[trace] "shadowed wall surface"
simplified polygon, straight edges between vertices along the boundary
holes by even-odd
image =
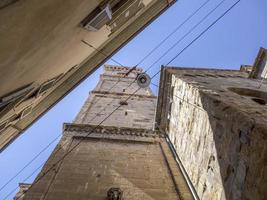
[[[201,199],[255,199],[262,200],[266,198],[266,163],[267,153],[266,148],[267,120],[267,105],[254,100],[256,98],[266,101],[267,84],[263,84],[261,88],[258,88],[260,80],[247,79],[248,74],[243,72],[228,70],[217,70],[191,69],[180,68],[176,69],[166,68],[164,73],[166,80],[165,87],[169,82],[168,95],[171,99],[170,101],[165,99],[166,107],[164,107],[162,113],[169,116],[166,121],[162,121],[161,126],[165,125],[170,137],[183,164]]]
[[[32,0],[22,1],[24,0],[10,1],[0,2],[0,37],[2,38],[0,48],[0,85],[0,152],[21,134],[24,130],[62,98],[86,77],[90,75],[102,64],[131,39],[153,20],[172,4],[174,0],[167,1],[151,0],[142,1],[106,0],[78,0],[74,1],[68,0],[48,0],[39,2]],[[100,21],[104,23],[94,31],[85,29],[81,23],[88,16],[92,16],[88,20],[87,24],[102,24],[98,22]],[[109,5],[111,18],[107,22],[102,18],[97,16],[105,15],[102,9]]]

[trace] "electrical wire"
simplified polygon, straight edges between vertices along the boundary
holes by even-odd
[[[241,0],[238,0],[212,23],[193,40],[177,54],[165,65],[168,65],[173,61],[179,56],[188,48],[202,36],[211,28],[221,19],[235,7]],[[40,181],[41,178],[43,177],[50,171],[72,151],[80,144],[82,140],[75,145],[65,154],[64,154],[62,158],[60,159],[49,168],[42,176],[38,177],[30,187],[29,189],[35,184]],[[88,136],[97,128],[106,120],[117,110],[122,106],[120,105],[117,107],[106,117],[91,131],[84,137],[86,137]],[[140,88],[138,88],[135,92],[128,96],[128,97],[125,101],[130,100],[128,99],[137,92],[138,92]],[[151,78],[151,80],[157,76],[160,72],[161,70],[158,71],[158,72],[154,74]],[[10,194],[3,199],[5,200]],[[27,192],[25,192],[21,195],[23,195]]]
[[[242,0],[238,0],[229,8],[221,15],[203,31],[193,40],[184,48],[169,61],[166,65],[168,65],[172,62],[179,56],[190,46],[196,41],[200,38],[212,27],[219,21],[230,11]]]
[[[205,29],[195,38],[178,53],[168,62],[164,65],[166,66],[170,64],[172,62],[179,56],[195,42],[199,39],[209,30],[216,24],[228,13],[242,0],[237,0],[235,3],[222,14],[214,21]],[[155,74],[152,76],[154,77],[160,73],[162,71],[160,70]],[[152,78],[151,79],[152,81]]]
[[[181,160],[178,155],[174,146],[168,134],[159,126],[157,122],[155,122],[155,126],[160,133],[165,136],[166,141],[170,148],[174,156],[176,162],[178,166],[178,167],[182,173],[183,176],[195,200],[200,200],[198,195],[194,187],[192,182],[191,182],[190,178],[187,173],[183,165]]]
[[[142,63],[148,57],[155,51],[166,41],[175,33],[187,22],[202,8],[211,0],[207,0],[196,10],[189,16],[179,25],[169,34],[156,46],[142,59],[136,64],[134,68]],[[177,42],[167,51],[167,53],[173,48],[176,46],[199,25],[209,16],[226,0],[223,0],[210,12],[195,26],[188,32]],[[146,69],[144,73],[145,73],[155,64],[163,57],[167,54],[165,54],[161,57],[155,62],[147,69]],[[108,92],[112,89],[118,84],[120,80],[118,80],[110,89]],[[129,88],[135,81],[134,81],[126,87],[125,90]],[[107,106],[106,106],[97,114],[99,114],[103,111],[104,111]],[[95,119],[97,117],[95,116],[91,121]],[[130,71],[126,73],[129,74]]]
[[[134,69],[139,65],[142,63],[151,55],[165,42],[175,33],[193,17],[209,2],[211,1],[209,0],[207,0],[199,7],[189,16],[180,24],[170,33],[156,46],[138,62],[133,68],[128,71],[125,75],[126,76]],[[0,192],[1,191],[12,181],[27,167],[35,160],[53,143],[62,135],[60,134],[55,138],[42,150],[20,170],[10,179],[0,188]],[[83,43],[97,51],[99,53],[105,56],[106,57],[108,57],[108,55],[102,51],[90,44],[84,40],[81,40]],[[116,60],[112,58],[110,58],[113,62],[123,67],[124,67],[121,63]],[[109,92],[122,80],[120,79],[107,91]],[[98,114],[100,114],[104,109],[105,111],[105,106],[100,112],[95,115],[95,117],[91,120],[94,120],[97,115]]]
[[[153,53],[165,42],[175,33],[193,17],[209,2],[211,1],[209,0],[207,0],[199,7],[189,16],[180,24],[170,33],[157,45],[147,54],[132,68],[127,72],[123,78],[129,74],[132,71],[139,65],[144,61]],[[82,41],[86,44],[90,47],[91,47],[99,52],[104,55],[107,56],[107,54],[105,54],[101,51],[96,48],[90,44],[84,41]],[[120,79],[107,91],[109,92],[119,83],[121,79]],[[122,64],[114,59],[111,60],[117,63],[122,66]],[[103,111],[104,111],[107,106],[106,106],[97,114],[99,114]],[[125,90],[129,88],[135,81],[132,84],[128,85],[128,86]],[[95,119],[96,115],[95,117],[91,120]],[[146,73],[148,70],[145,71],[145,72]],[[96,104],[98,102],[97,100]]]
[[[78,142],[58,160],[40,176],[35,180],[29,188],[28,190],[21,194],[21,196],[25,194],[33,185],[37,183],[47,174],[59,163],[64,160],[64,158],[72,152],[83,140],[83,138]],[[106,117],[95,127],[85,136],[83,137],[85,138],[89,136],[91,134],[104,122],[116,111],[123,105],[119,105]],[[125,100],[126,101],[128,100],[141,89],[139,87],[135,92],[129,95]],[[12,190],[12,193],[10,193],[6,196],[5,196],[3,200],[6,200],[8,196],[10,196],[13,192],[15,190],[19,187],[16,187],[16,189]],[[39,170],[40,166],[38,169]],[[31,175],[32,176],[33,172]],[[34,171],[36,171],[35,169]]]
[[[105,56],[105,57],[109,57],[107,54],[100,50],[95,47],[84,40],[81,40],[82,42],[95,50],[99,53]],[[112,61],[121,66],[124,67],[121,63],[112,58],[110,58]]]
[[[209,2],[211,1],[209,0],[207,0],[202,4],[190,15],[181,23],[170,33],[157,45],[147,54],[131,69],[127,72],[123,78],[126,76],[134,69],[142,63],[151,55],[175,33],[181,28],[192,18]],[[81,41],[98,52],[107,57],[109,56],[106,54],[87,42],[83,40]],[[108,92],[112,90],[119,82],[122,79],[120,78],[109,90]],[[110,59],[114,62],[118,64],[123,67],[124,67],[122,64],[114,59]],[[148,69],[144,72],[146,72],[150,69]]]
[[[184,39],[191,33],[203,22],[215,11],[227,0],[223,0],[218,3],[216,7],[215,7],[207,14],[194,26],[186,33],[176,42],[169,48],[163,53],[165,54],[163,54],[154,62],[146,69],[144,73],[146,73],[148,71],[158,62],[165,56],[174,48]],[[130,84],[127,88],[131,86],[134,82],[131,84]]]
[[[221,0],[219,4],[218,3],[216,7],[215,7],[208,13],[194,26],[187,32],[176,42],[163,54],[154,62],[146,69],[146,72],[150,69],[159,61],[165,56],[175,47],[184,39],[191,33],[203,22],[215,11],[227,0]]]
[[[206,112],[203,108],[194,103],[192,103],[184,99],[184,98],[173,94],[173,96],[179,99],[183,102],[187,102],[186,103],[195,107],[201,110]],[[159,88],[159,85],[155,84],[151,82],[151,84],[158,88]]]
[[[0,188],[0,191],[4,188],[12,181],[26,168],[34,161],[46,150],[56,141],[60,138],[61,135],[59,135],[55,138],[37,154],[20,170],[7,182]]]
[[[24,183],[25,182],[36,173],[41,169],[39,168],[43,168],[42,167],[45,163],[44,161],[42,164],[38,166],[35,170],[22,181]],[[7,199],[10,195],[14,193],[18,188],[17,186],[16,188],[15,188],[5,196],[3,200]],[[20,197],[19,195],[19,198],[16,199],[20,199],[25,193],[23,193],[23,195],[22,193]]]
[[[138,62],[137,66],[139,65],[145,60],[153,53],[165,42],[175,33],[183,26],[193,17],[209,2],[211,1],[209,0],[206,1],[199,7],[189,16],[179,25],[169,34],[164,38],[166,39],[164,39],[156,46],[142,59]]]

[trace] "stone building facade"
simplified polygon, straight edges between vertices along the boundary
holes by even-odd
[[[161,130],[165,130],[174,146],[197,192],[200,199],[207,200],[247,200],[251,199],[259,200],[263,200],[267,198],[267,167],[267,136],[267,82],[263,79],[256,79],[248,78],[249,73],[235,70],[225,70],[205,69],[187,68],[167,67],[162,69],[160,89],[156,121]]]
[[[23,200],[58,200],[62,199],[67,200],[86,200],[90,199],[97,200],[112,199],[111,196],[114,195],[114,199],[118,199],[131,200],[141,199],[146,200],[162,199],[175,200],[179,199],[188,200],[194,199],[188,185],[164,134],[153,130],[156,105],[156,98],[149,88],[137,89],[139,88],[135,80],[136,75],[142,72],[142,69],[137,68],[129,73],[130,68],[114,66],[105,66],[105,73],[100,77],[100,81],[95,89],[90,95],[73,123],[64,125],[63,136],[61,140],[53,152],[41,171],[24,196]]]
[[[111,126],[135,128],[153,129],[155,115],[156,101],[157,97],[153,95],[150,88],[143,88],[136,91],[139,87],[135,81],[137,74],[142,72],[142,69],[138,68],[131,73],[126,78],[122,78],[129,70],[129,68],[124,68],[117,66],[110,66],[106,65],[104,74],[100,75],[100,80],[95,89],[90,93],[90,97],[88,98],[74,122],[78,124],[86,124],[97,125],[100,123],[105,126]],[[111,115],[113,116],[105,120],[104,120],[117,106],[122,106]],[[126,99],[133,93],[130,99]]]

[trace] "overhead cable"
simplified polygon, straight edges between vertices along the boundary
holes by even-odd
[[[165,65],[168,65],[179,56],[188,48],[209,30],[219,21],[236,6],[241,0],[238,0],[228,9],[221,15],[211,24],[203,31],[193,40],[177,54]],[[53,169],[55,165],[56,165],[61,161],[72,151],[80,144],[82,140],[81,140],[72,148],[67,153],[63,155],[63,157],[56,162],[41,176],[36,179],[30,187],[30,188],[35,184],[41,180],[47,173]],[[117,107],[106,117],[91,131],[86,135],[86,137],[88,136],[97,128],[106,120],[117,110],[122,106],[120,105]],[[129,100],[131,97],[132,96],[138,92],[140,88],[138,88],[134,93],[130,94],[126,100],[125,101]],[[151,80],[157,76],[160,72],[160,69],[158,72],[154,74],[151,78]],[[7,199],[10,194],[4,198],[4,200]],[[21,196],[25,194],[27,192],[23,192],[21,195]]]
[[[154,52],[165,42],[175,33],[193,17],[209,2],[211,1],[209,0],[207,0],[190,15],[180,24],[170,33],[157,45],[147,54],[133,67],[124,75],[125,77],[139,65],[145,60]],[[27,167],[35,160],[39,157],[41,153],[42,153],[55,141],[62,135],[60,134],[55,138],[31,160],[20,170],[2,186],[1,185],[0,191],[1,191],[12,181]],[[97,51],[99,53],[105,56],[105,57],[109,57],[108,56],[104,51],[100,50],[84,40],[82,40],[83,43]],[[115,59],[111,58],[112,61],[117,64],[121,66],[123,66],[120,62]],[[107,91],[109,92],[119,83],[120,79]],[[95,117],[91,120],[94,120],[97,115],[98,114],[100,114],[106,108],[103,108],[100,112],[95,115]],[[97,100],[96,104],[98,102]]]

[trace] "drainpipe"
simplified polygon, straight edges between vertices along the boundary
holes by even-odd
[[[164,132],[165,134],[167,143],[172,152],[173,155],[182,173],[189,188],[195,200],[200,200],[196,191],[186,171],[176,151],[171,141],[170,140],[169,135]]]

